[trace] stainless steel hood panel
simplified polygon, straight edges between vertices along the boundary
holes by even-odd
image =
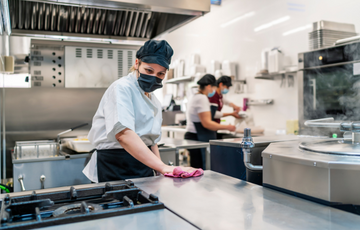
[[[9,2],[12,33],[16,35],[44,35],[53,36],[57,35],[68,36],[94,36],[102,38],[121,39],[121,40],[132,38],[138,40],[144,40],[153,38],[163,33],[171,31],[197,18],[210,11],[210,2],[206,0],[169,0],[165,1],[153,0],[142,1],[138,0],[134,1],[49,1],[35,1],[13,0]]]
[[[62,5],[81,5],[94,7],[98,7],[110,9],[119,8],[131,8],[141,10],[150,10],[154,12],[164,12],[186,14],[191,14],[193,15],[203,11],[205,13],[210,11],[210,1],[204,0],[141,0],[74,0],[22,0],[27,1],[57,4]]]

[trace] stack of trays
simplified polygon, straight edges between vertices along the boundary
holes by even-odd
[[[309,46],[310,50],[312,50],[326,47],[333,46],[334,44],[337,40],[355,36],[358,34],[355,31],[355,26],[352,24],[340,23],[325,21],[321,21],[313,23],[313,31],[309,33]]]

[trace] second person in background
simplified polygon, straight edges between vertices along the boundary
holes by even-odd
[[[211,97],[215,94],[216,88],[216,80],[214,76],[210,74],[205,74],[197,83],[199,86],[198,93],[193,96],[190,100],[188,105],[186,117],[187,119],[186,131],[184,139],[201,141],[208,142],[213,139],[217,139],[216,132],[218,130],[224,130],[235,131],[235,126],[231,125],[221,125],[213,120],[215,114],[215,110],[211,111],[211,106],[209,101],[209,97]],[[205,149],[189,149],[190,155],[190,163],[192,167],[201,168],[205,169]]]
[[[228,93],[230,88],[232,85],[231,78],[227,76],[222,76],[216,81],[217,87],[215,94],[211,97],[209,97],[210,104],[211,103],[217,104],[217,110],[214,116],[215,123],[216,122],[220,124],[221,120],[220,119],[227,116],[232,116],[236,118],[240,118],[239,113],[241,109],[242,108],[229,101],[224,97],[222,96]],[[222,109],[224,105],[231,106],[234,110],[234,111],[230,113],[225,113],[221,112]],[[222,134],[218,133],[217,134],[217,139],[222,139]]]

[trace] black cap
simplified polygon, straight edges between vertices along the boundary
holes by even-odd
[[[197,83],[199,85],[209,85],[216,86],[216,78],[214,76],[210,74],[207,74],[203,76]]]
[[[217,87],[220,83],[224,83],[222,84],[228,87],[232,86],[231,79],[229,76],[221,76],[221,77],[217,79]]]
[[[153,63],[158,64],[166,68],[167,69],[169,69],[169,65],[171,62],[171,58],[173,54],[173,50],[169,44],[164,40],[159,41],[153,40],[149,40],[145,42],[145,43],[137,52],[135,57],[146,63]]]

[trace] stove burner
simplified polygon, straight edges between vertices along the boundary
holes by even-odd
[[[76,214],[83,213],[97,212],[98,211],[103,209],[100,205],[94,204],[87,204],[84,202],[80,203],[79,203],[67,205],[61,207],[55,210],[52,214],[53,217],[58,217]]]
[[[115,184],[106,183],[105,185],[92,185],[88,188],[77,189],[72,186],[69,190],[61,191],[55,191],[38,194],[34,192],[30,195],[16,196],[11,198],[8,194],[0,203],[0,229],[29,229],[89,220],[141,212],[162,209],[164,208],[164,204],[160,202],[155,195],[148,194],[136,187],[132,181],[126,181]]]

